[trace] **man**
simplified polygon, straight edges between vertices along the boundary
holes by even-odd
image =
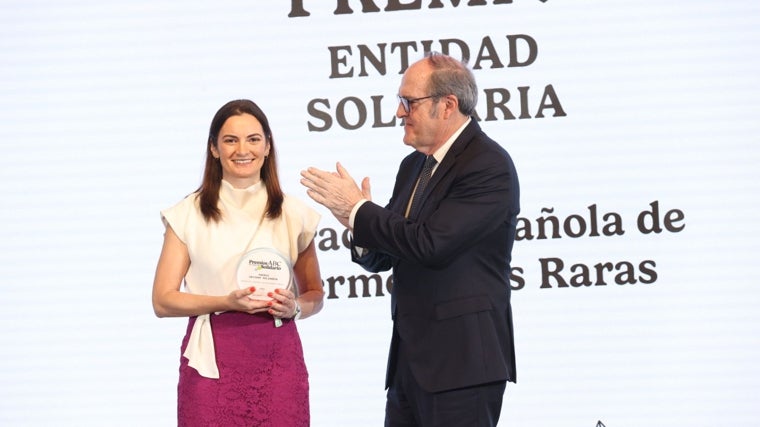
[[[507,152],[482,132],[473,116],[478,92],[472,72],[462,63],[448,56],[431,53],[405,70],[401,83],[396,117],[404,119],[404,143],[417,150],[401,161],[391,199],[385,208],[371,202],[369,179],[364,177],[360,188],[339,162],[335,173],[311,168],[301,173],[310,198],[330,209],[337,219],[352,230],[352,260],[372,272],[394,270],[391,297],[393,329],[386,381],[387,394],[385,426],[496,426],[507,381],[515,382],[516,378],[509,280],[511,255],[519,209],[519,187],[515,168]],[[423,165],[430,156],[435,159],[432,176],[426,186]]]

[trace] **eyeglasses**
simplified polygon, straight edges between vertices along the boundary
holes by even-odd
[[[409,98],[397,95],[400,103],[404,109],[405,113],[408,114],[410,113],[412,105],[417,102],[427,99],[436,97],[436,95],[432,95],[423,97],[415,98]]]

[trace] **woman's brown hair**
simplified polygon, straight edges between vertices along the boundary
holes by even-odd
[[[228,102],[218,110],[211,122],[207,145],[205,167],[202,182],[197,191],[201,212],[207,222],[212,220],[218,222],[221,218],[222,214],[218,207],[219,193],[223,175],[220,161],[212,155],[211,147],[218,145],[218,135],[222,127],[228,118],[239,115],[248,114],[256,118],[263,128],[266,140],[270,145],[269,155],[265,158],[261,171],[261,179],[265,185],[268,196],[265,213],[268,218],[277,218],[281,215],[284,196],[280,184],[277,171],[276,152],[270,126],[267,117],[259,107],[253,101],[242,99]]]

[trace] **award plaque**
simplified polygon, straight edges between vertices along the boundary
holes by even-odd
[[[268,294],[278,288],[291,289],[292,272],[292,268],[289,261],[282,255],[274,249],[268,248],[256,248],[244,254],[239,262],[237,270],[237,283],[240,288],[244,288],[255,287],[255,292],[248,296],[252,299],[265,300],[271,300]]]

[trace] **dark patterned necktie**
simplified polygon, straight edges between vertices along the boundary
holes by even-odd
[[[414,219],[419,211],[421,199],[425,189],[431,177],[433,169],[437,162],[435,158],[431,155],[426,157],[426,158],[412,201],[408,217]]]

